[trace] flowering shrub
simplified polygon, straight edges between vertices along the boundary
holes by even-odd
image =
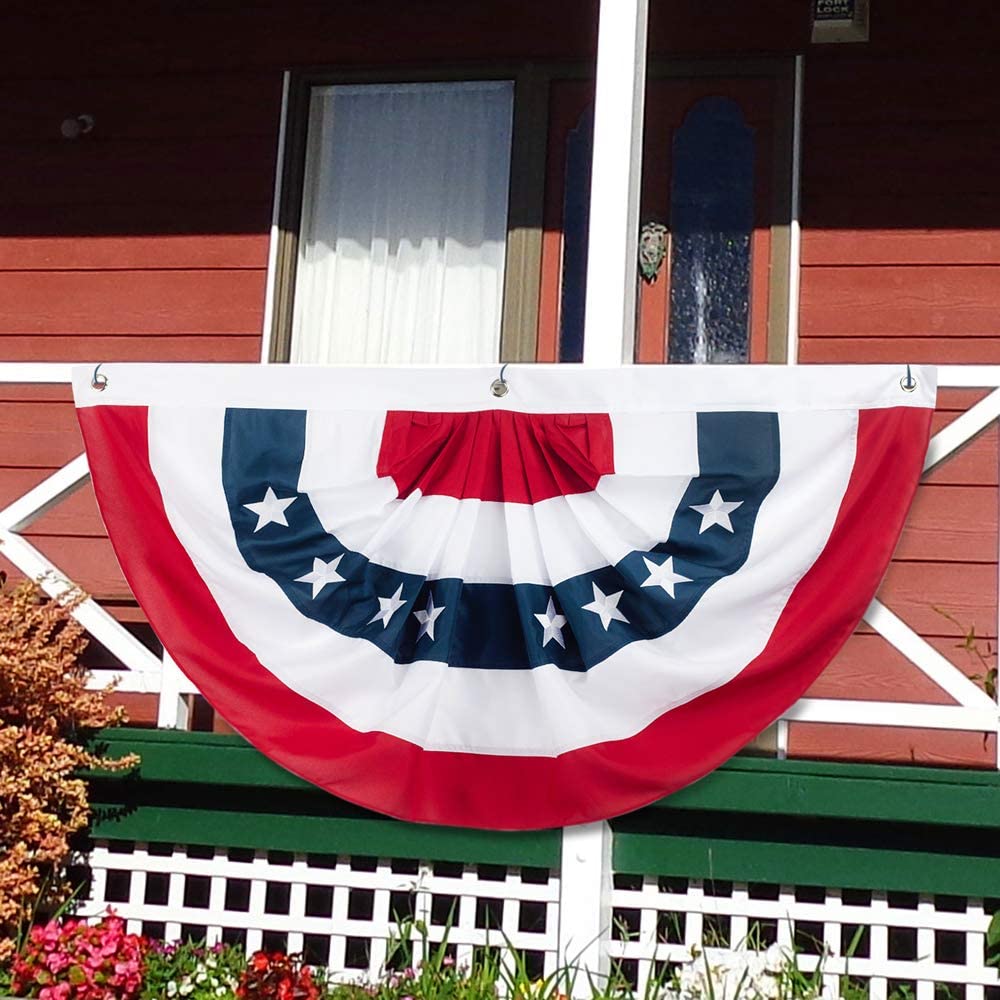
[[[170,943],[150,942],[146,955],[146,967],[139,1000],[174,1000],[179,997],[191,1000],[216,1000],[235,997],[240,977],[247,963],[241,948],[221,944],[210,947],[187,941]]]
[[[241,978],[235,994],[241,1000],[318,1000],[320,993],[319,985],[314,981],[312,970],[307,966],[303,966],[299,956],[289,956],[279,952],[269,953],[258,951],[251,958]]]
[[[40,1000],[132,1000],[140,991],[144,969],[144,941],[140,936],[126,933],[124,921],[109,911],[108,915],[94,926],[79,920],[53,921],[33,927],[25,945],[13,964],[12,990],[15,996],[36,997]]]
[[[14,954],[19,928],[30,921],[37,912],[48,914],[71,896],[72,888],[64,874],[72,835],[84,827],[90,817],[86,784],[73,773],[83,768],[119,769],[132,767],[138,758],[110,761],[88,752],[81,743],[88,732],[124,721],[123,713],[104,704],[104,692],[86,690],[87,672],[78,659],[87,642],[82,629],[69,612],[83,597],[77,593],[60,600],[47,600],[28,582],[7,589],[5,575],[0,572],[0,967]]]

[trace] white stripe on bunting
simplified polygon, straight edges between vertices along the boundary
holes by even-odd
[[[854,410],[893,407],[934,407],[937,374],[933,367],[912,366],[916,389],[906,393],[899,384],[907,369],[904,365],[855,366],[685,365],[683,378],[672,380],[670,394],[665,397],[660,366],[638,365],[612,369],[593,369],[561,365],[508,366],[506,377],[510,392],[499,399],[488,390],[498,367],[366,367],[206,364],[107,364],[100,366],[108,381],[102,392],[91,389],[92,366],[73,367],[74,396],[78,407],[102,405],[169,406],[189,408],[236,407],[287,408],[292,401],[297,408],[343,412],[384,408],[433,412],[470,412],[495,409],[536,413],[647,413],[694,412],[711,399],[713,411],[774,410],[778,404],[783,412],[835,409]]]

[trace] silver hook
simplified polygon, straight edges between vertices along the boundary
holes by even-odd
[[[104,391],[108,384],[108,377],[99,371],[103,363],[98,363],[95,367],[92,377],[91,385],[94,390],[99,391]]]
[[[492,382],[490,388],[493,395],[498,398],[501,398],[507,394],[509,390],[509,386],[504,378],[504,373],[509,363],[504,363],[501,367],[499,377]]]
[[[900,381],[900,385],[903,390],[907,392],[913,392],[917,386],[917,381],[913,377],[911,373],[911,367],[908,363],[906,366],[906,374]]]

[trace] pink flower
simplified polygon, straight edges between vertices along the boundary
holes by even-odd
[[[31,936],[32,940],[50,948],[58,944],[60,936],[60,928],[57,922],[51,921],[43,926],[37,926],[32,929]]]
[[[63,970],[70,964],[69,959],[64,952],[58,951],[52,951],[46,955],[45,965],[51,973],[57,973]]]
[[[71,988],[69,983],[64,982],[50,987],[45,987],[39,992],[40,1000],[66,1000],[70,994]]]

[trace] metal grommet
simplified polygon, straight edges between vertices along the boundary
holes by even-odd
[[[913,392],[917,386],[917,380],[912,377],[910,364],[906,365],[906,374],[900,381],[900,387],[907,392]]]
[[[508,365],[505,363],[501,368],[499,377],[492,382],[490,388],[493,395],[498,398],[504,397],[509,391],[509,387],[504,378],[504,373]]]
[[[91,385],[92,388],[97,391],[104,391],[108,384],[108,377],[99,371],[103,363],[99,363],[95,368],[92,376]]]

